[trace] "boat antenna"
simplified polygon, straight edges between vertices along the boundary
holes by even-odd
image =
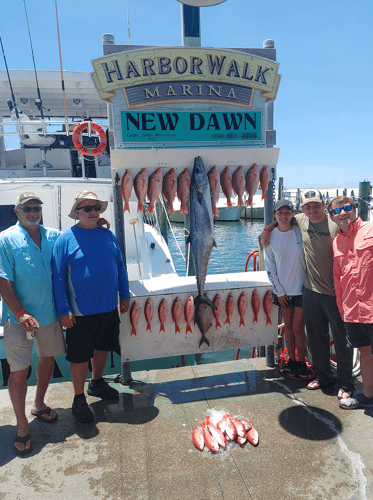
[[[13,107],[14,108],[18,124],[19,116],[18,109],[16,103],[15,96],[14,94],[9,72],[7,62],[3,45],[1,37],[0,38],[1,48],[7,74],[11,95]]]
[[[129,11],[129,9],[128,0],[126,0],[127,13],[127,17],[128,33],[128,41],[129,45],[131,45],[131,41],[130,28]]]
[[[60,35],[59,28],[58,15],[57,4],[57,0],[55,0],[56,15],[57,31],[58,38],[59,54],[60,61],[61,81],[64,107],[66,135],[68,136],[69,134],[69,126],[67,114],[66,100],[65,89],[65,85],[63,73],[62,56],[61,50]]]
[[[35,104],[39,110],[41,115],[42,121],[44,118],[42,102],[39,85],[37,75],[35,60],[32,42],[31,33],[29,23],[27,10],[26,6],[26,2],[27,1],[23,0],[24,4],[26,18],[29,36],[30,41],[31,53],[33,61],[35,76],[37,91],[38,99],[35,100]]]

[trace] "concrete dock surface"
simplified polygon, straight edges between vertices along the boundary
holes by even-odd
[[[303,499],[322,500],[373,499],[373,409],[343,410],[338,407],[337,386],[323,390],[311,391],[306,389],[306,383],[283,378],[277,369],[266,367],[264,358],[260,358],[133,373],[134,383],[128,387],[110,381],[120,392],[119,401],[111,402],[88,396],[87,400],[95,415],[94,424],[79,424],[72,418],[71,407],[73,392],[71,382],[50,384],[46,402],[59,412],[59,420],[52,424],[45,424],[30,416],[33,452],[20,458],[13,453],[13,440],[16,432],[15,419],[7,389],[0,390],[1,411],[0,416],[0,500],[49,498],[56,500],[68,499],[183,500],[282,500]],[[215,455],[206,448],[201,452],[194,447],[191,439],[192,429],[209,414],[223,411],[252,421],[259,434],[259,444],[256,448],[249,444],[244,447],[231,443]],[[35,388],[30,386],[27,395],[27,413],[31,410]],[[357,390],[361,389],[361,377],[356,382]]]

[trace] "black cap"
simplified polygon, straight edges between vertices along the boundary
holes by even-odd
[[[274,207],[275,212],[283,207],[287,207],[294,211],[294,209],[293,205],[290,200],[286,199],[282,199],[277,201]]]

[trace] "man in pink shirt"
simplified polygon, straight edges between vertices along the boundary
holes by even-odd
[[[352,347],[358,347],[360,354],[360,362],[363,381],[363,392],[353,397],[342,399],[339,403],[341,408],[352,409],[363,407],[373,407],[373,225],[363,221],[357,217],[355,202],[351,198],[340,196],[333,199],[329,205],[328,210],[332,219],[338,226],[339,230],[333,242],[333,269],[336,297],[338,308],[345,323],[347,331],[347,338]]]

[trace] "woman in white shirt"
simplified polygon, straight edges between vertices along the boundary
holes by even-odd
[[[308,378],[311,374],[307,367],[305,360],[306,352],[306,339],[304,327],[302,307],[302,289],[303,285],[302,266],[303,246],[301,232],[297,226],[292,225],[291,220],[294,215],[294,208],[291,202],[285,198],[276,202],[274,209],[274,214],[277,224],[271,233],[271,240],[269,246],[265,248],[265,263],[269,279],[273,286],[273,295],[272,302],[281,308],[281,312],[284,322],[284,331],[289,360],[284,362],[282,369],[283,374],[291,375],[297,378]]]

